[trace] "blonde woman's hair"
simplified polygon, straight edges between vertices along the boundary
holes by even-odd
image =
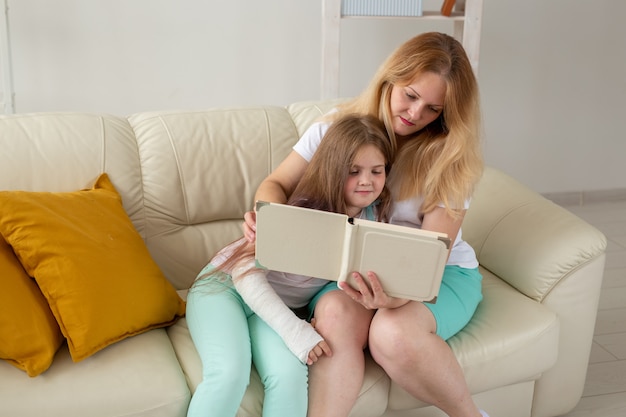
[[[396,200],[403,200],[419,195],[423,196],[424,202],[420,211],[426,213],[443,204],[451,216],[457,216],[464,206],[465,201],[470,198],[476,183],[482,174],[483,164],[480,146],[480,112],[478,86],[468,58],[461,44],[447,34],[431,32],[419,35],[409,40],[396,49],[380,67],[366,90],[356,98],[340,106],[339,111],[332,114],[331,118],[341,117],[344,113],[354,113],[374,115],[383,121],[395,151],[397,147],[396,135],[393,130],[390,103],[391,92],[394,86],[403,87],[411,84],[421,75],[427,73],[437,74],[444,80],[446,87],[443,110],[440,116],[406,142],[398,153],[389,179]]]

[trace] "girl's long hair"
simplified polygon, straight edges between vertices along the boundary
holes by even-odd
[[[442,114],[403,145],[397,155],[389,180],[396,200],[404,200],[420,194],[425,199],[420,212],[427,213],[442,203],[450,215],[456,216],[473,193],[474,187],[482,174],[483,166],[480,142],[481,131],[478,86],[469,60],[461,44],[447,34],[431,32],[419,35],[402,44],[380,67],[368,87],[361,95],[339,107],[339,111],[331,114],[330,119],[348,113],[366,114],[375,116],[384,122],[395,151],[397,147],[396,136],[392,128],[392,117],[390,107],[390,96],[394,86],[402,87],[409,85],[422,74],[431,72],[439,75],[447,85]]]
[[[385,173],[389,174],[394,158],[393,147],[382,122],[373,116],[354,115],[350,114],[335,120],[328,129],[298,184],[287,203],[291,205],[338,213],[347,213],[347,207],[344,195],[344,188],[351,168],[358,152],[364,145],[374,145],[383,154],[385,161]],[[222,263],[216,266],[216,270],[226,272],[240,262],[253,259],[255,255],[255,247],[244,238],[240,238],[237,242],[236,247],[228,258]],[[385,184],[377,202],[376,208],[378,221],[387,221],[391,204],[391,198],[389,190]]]

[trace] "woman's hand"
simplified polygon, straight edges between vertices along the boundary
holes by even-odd
[[[313,365],[322,355],[332,356],[332,352],[329,346],[326,341],[322,340],[309,352],[307,361],[307,365]]]
[[[408,303],[410,300],[390,297],[383,291],[382,286],[377,276],[374,272],[369,271],[367,274],[367,281],[359,272],[353,272],[352,275],[358,289],[354,289],[346,282],[341,282],[337,284],[344,292],[354,300],[362,305],[367,309],[396,308]]]
[[[242,225],[244,236],[249,243],[254,243],[256,239],[256,211],[249,211],[244,214],[244,222]]]

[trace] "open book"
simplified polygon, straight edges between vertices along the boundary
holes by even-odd
[[[356,289],[350,272],[357,271],[367,279],[366,272],[371,271],[376,273],[387,295],[396,297],[422,301],[434,302],[438,293],[450,246],[450,239],[444,234],[407,227],[349,217],[346,215],[274,203],[257,202],[256,258],[259,264],[268,269],[337,281],[346,281]]]

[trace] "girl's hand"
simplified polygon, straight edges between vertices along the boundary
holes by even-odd
[[[396,308],[401,306],[409,302],[409,300],[387,296],[387,294],[383,291],[382,286],[377,276],[374,272],[369,271],[367,274],[367,281],[359,272],[353,272],[352,276],[356,284],[358,289],[354,289],[346,282],[341,282],[337,284],[344,292],[354,300],[362,305],[367,309]]]
[[[244,222],[242,225],[244,236],[249,243],[254,243],[256,239],[256,211],[249,211],[244,214]]]
[[[307,361],[307,365],[313,365],[322,355],[332,356],[332,352],[329,346],[326,341],[322,340],[309,352]]]

